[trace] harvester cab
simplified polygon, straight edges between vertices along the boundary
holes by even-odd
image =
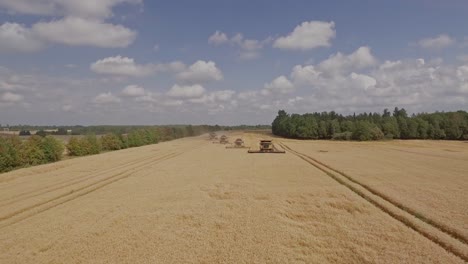
[[[259,146],[259,150],[249,150],[248,153],[286,153],[284,152],[286,151],[277,149],[273,143],[272,140],[260,140]]]
[[[215,132],[211,132],[209,135],[209,140],[216,140],[217,138],[217,136]]]
[[[223,135],[220,137],[220,142],[218,143],[223,144],[228,144],[229,143],[228,140],[227,136]]]
[[[225,148],[239,148],[237,149],[244,148],[248,148],[244,146],[244,142],[241,138],[237,138],[234,142],[232,146],[228,146]]]

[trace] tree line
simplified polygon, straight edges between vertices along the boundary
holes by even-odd
[[[116,130],[105,133],[104,135],[97,136],[93,132],[83,136],[71,136],[67,143],[65,143],[53,136],[42,134],[44,136],[34,135],[30,136],[24,139],[18,136],[8,136],[0,137],[0,172],[5,172],[18,168],[54,162],[62,159],[65,154],[72,156],[81,156],[97,154],[103,151],[110,151],[141,146],[184,137],[199,135],[211,131],[219,130],[219,126],[211,126],[203,125],[199,126],[185,125],[179,125],[175,126],[141,127],[130,127],[124,128],[119,126]],[[129,133],[118,133],[122,131]]]
[[[21,140],[18,136],[0,137],[0,172],[8,171],[20,167],[38,165],[57,161],[61,159],[64,151],[64,147],[63,143],[52,136],[41,137],[41,136],[34,135],[25,140]]]
[[[396,106],[392,114],[387,108],[381,113],[363,113],[344,116],[333,111],[329,112],[298,114],[289,114],[283,110],[279,111],[277,116],[272,123],[272,132],[276,135],[290,138],[305,139],[323,139],[367,141],[371,140],[392,139],[423,139],[468,140],[468,115],[467,111],[445,112],[423,113],[413,114],[409,116],[404,108],[399,109]]]
[[[197,125],[193,126],[187,125],[153,126],[135,126],[113,125],[87,126],[39,126],[19,125],[7,126],[12,131],[19,131],[19,136],[29,136],[33,134],[42,136],[51,135],[86,135],[91,134],[102,135],[110,133],[117,134],[128,134],[134,130],[141,129],[157,128],[164,129],[168,127],[175,128],[185,128],[194,130],[194,133],[199,133],[196,131],[208,131],[231,130],[252,130],[271,129],[271,125],[241,125],[231,126],[209,125]],[[30,132],[35,131],[37,132]]]

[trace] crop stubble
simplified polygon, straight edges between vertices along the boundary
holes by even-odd
[[[461,259],[385,212],[328,176],[317,168],[289,153],[282,155],[247,155],[245,150],[226,150],[223,145],[212,144],[204,137],[197,137],[66,161],[39,167],[24,169],[0,175],[0,263],[77,263],[81,262],[174,263],[311,263],[440,262],[463,263]],[[245,144],[253,146],[261,136],[254,134],[244,134]],[[232,140],[243,134],[230,134]],[[291,142],[285,143],[294,150]]]

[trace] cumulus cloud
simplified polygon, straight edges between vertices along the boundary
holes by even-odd
[[[462,54],[457,56],[457,60],[458,60],[462,62],[468,62],[468,54]]]
[[[324,72],[329,74],[341,72],[347,72],[368,67],[374,65],[377,61],[374,56],[373,56],[369,47],[361,47],[349,55],[345,55],[339,52],[331,56],[327,59],[321,62],[318,66],[320,70]]]
[[[208,94],[203,95],[202,97],[189,99],[189,101],[193,103],[206,104],[216,104],[222,102],[227,102],[231,100],[235,94],[235,91],[231,90],[223,90],[219,91],[215,91]]]
[[[0,26],[0,52],[34,52],[43,49],[44,45],[43,41],[39,39],[37,35],[32,31],[24,26],[16,23],[5,23]]]
[[[355,85],[357,87],[364,88],[362,89],[367,90],[373,88],[377,84],[376,79],[370,76],[363,74],[359,74],[352,72],[349,76]]]
[[[246,39],[240,32],[230,38],[224,33],[217,30],[208,40],[209,43],[217,46],[223,44],[229,44],[235,46],[239,48],[239,58],[243,60],[248,60],[257,58],[260,54],[260,50],[268,43],[271,42],[271,38],[268,38],[262,41],[253,39]]]
[[[69,112],[73,110],[73,106],[69,104],[64,104],[66,105],[63,105],[61,109],[63,110],[61,111],[68,112]]]
[[[183,62],[179,61],[175,61],[165,64],[158,64],[154,65],[154,69],[159,72],[168,72],[177,73],[182,71],[186,69],[186,65]]]
[[[237,45],[240,49],[239,55],[240,59],[247,60],[256,58],[260,55],[259,51],[263,48],[266,43],[270,42],[270,38],[268,38],[262,41],[257,40],[253,39],[245,39],[242,34],[239,33],[237,34],[231,38],[231,42]]]
[[[461,109],[468,101],[468,65],[445,65],[442,60],[406,59],[379,63],[367,47],[363,47],[350,54],[337,53],[322,61],[311,65],[297,65],[292,68],[289,77],[283,74],[264,86],[261,90],[238,93],[240,108],[245,107],[256,108],[260,111],[269,111],[277,109],[287,109],[294,112],[305,112],[331,110],[348,113],[363,111],[380,111],[384,108],[397,106],[406,108],[410,111],[431,111],[443,109]],[[261,96],[275,94],[267,103]],[[279,91],[292,91],[282,93]]]
[[[449,36],[445,34],[440,35],[432,38],[428,38],[422,39],[418,41],[418,45],[423,48],[428,49],[441,49],[449,46],[455,43],[455,40],[453,39]]]
[[[63,44],[71,46],[91,46],[105,48],[116,48],[127,47],[135,40],[137,33],[121,25],[115,25],[96,20],[85,19],[76,17],[68,17],[66,18],[49,22],[40,22],[35,24],[30,28],[24,26],[16,23],[5,23],[0,26],[0,52],[33,52],[38,51],[44,48],[49,44]]]
[[[208,42],[208,43],[216,45],[219,45],[225,43],[229,41],[226,34],[222,32],[218,31],[217,30],[214,34],[209,37]]]
[[[307,50],[319,47],[327,47],[331,45],[331,40],[335,37],[336,33],[334,28],[335,24],[334,22],[312,21],[306,21],[296,27],[291,33],[286,36],[280,37],[275,40],[272,47],[283,49],[298,50]]]
[[[334,78],[343,78],[356,71],[361,70],[376,65],[377,59],[372,55],[369,47],[361,47],[352,53],[347,55],[339,52],[330,56],[330,57],[316,65],[298,65],[294,66],[291,72],[291,78],[295,85],[299,85],[322,84],[326,85],[326,82]],[[357,79],[359,79],[363,76],[353,76]]]
[[[202,86],[198,84],[181,86],[176,84],[167,92],[167,95],[171,97],[182,98],[198,98],[202,96],[205,92],[205,88]]]
[[[130,76],[137,77],[150,75],[155,72],[155,66],[151,64],[142,65],[136,64],[133,58],[123,57],[119,55],[114,57],[108,57],[97,61],[91,64],[90,69],[95,72],[101,74],[119,75],[126,76]]]
[[[11,13],[17,13],[35,15],[66,16],[70,15],[91,18],[104,18],[112,16],[112,8],[117,5],[122,3],[137,4],[141,4],[143,0],[102,0],[98,1],[94,0],[37,0],[33,1],[29,0],[0,0],[0,8],[5,9]]]
[[[49,22],[41,22],[34,24],[31,30],[38,36],[45,41],[52,43],[56,43],[74,46],[92,46],[104,48],[110,48],[127,47],[136,39],[136,32],[129,29],[121,25],[115,25],[92,19],[86,19],[78,17],[66,17],[66,18]]]
[[[0,0],[0,8],[3,8],[12,13],[19,13],[39,15],[63,16],[62,18],[49,21],[41,21],[29,27],[19,24],[6,22],[0,26],[0,52],[34,52],[46,47],[50,44],[61,44],[73,46],[91,46],[105,48],[120,48],[129,46],[136,38],[137,32],[122,25],[118,25],[104,22],[106,19],[112,15],[112,9],[115,5],[123,3],[141,3],[141,0],[105,0],[101,1],[87,0],[70,0],[66,1],[60,0],[41,0],[37,1],[17,0]]]
[[[22,95],[10,92],[6,92],[1,96],[1,100],[4,102],[9,103],[15,103],[20,102],[22,101],[24,97]]]
[[[122,95],[130,97],[140,97],[145,95],[146,93],[145,89],[139,86],[135,85],[127,85],[122,91]]]
[[[212,81],[218,81],[223,79],[223,75],[220,69],[217,68],[216,64],[212,61],[207,61],[199,60],[191,65],[184,71],[180,72],[177,76],[177,80],[187,83],[204,83]]]
[[[107,93],[102,93],[93,98],[92,102],[96,104],[106,104],[117,103],[121,102],[121,99],[110,92],[105,92]]]
[[[280,76],[276,78],[271,82],[264,85],[264,89],[262,90],[262,94],[266,95],[271,94],[285,94],[293,92],[295,88],[293,84],[284,76]]]

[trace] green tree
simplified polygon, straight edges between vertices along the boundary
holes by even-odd
[[[121,149],[123,144],[120,138],[116,135],[112,133],[110,133],[105,135],[104,135],[100,138],[102,149],[106,151],[119,150]]]
[[[39,146],[44,154],[45,162],[53,162],[61,160],[64,151],[64,147],[62,143],[58,140],[52,136],[45,136],[41,141]]]
[[[24,165],[21,158],[20,152],[21,141],[19,137],[13,136],[15,137],[0,137],[0,172],[5,172]]]
[[[20,147],[20,152],[23,165],[24,164],[33,165],[37,165],[42,164],[47,162],[45,153],[41,147],[42,139],[44,139],[40,136],[35,135],[30,137],[26,140],[26,141],[22,143]]]

